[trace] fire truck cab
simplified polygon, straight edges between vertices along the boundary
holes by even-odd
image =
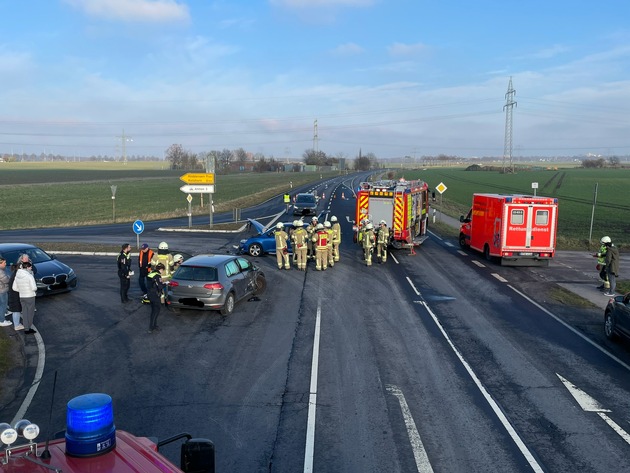
[[[538,196],[516,195],[488,194],[474,194],[472,207],[467,216],[461,216],[459,243],[462,248],[470,248],[482,252],[487,260],[500,259],[501,264],[507,266],[547,266],[555,251],[558,211],[558,199]]]
[[[207,439],[194,439],[188,434],[180,434],[160,442],[144,437],[138,437],[115,428],[111,397],[100,392],[76,397],[67,403],[66,429],[64,437],[40,442],[36,440],[40,432],[39,427],[25,419],[17,421],[13,426],[7,423],[0,423],[0,473],[49,473],[53,472],[76,473],[98,472],[105,473],[215,473],[214,444]],[[158,448],[179,439],[185,439],[181,446],[181,464],[179,468],[158,452]]]
[[[361,222],[369,219],[375,226],[383,219],[390,228],[391,237],[390,244],[396,249],[419,245],[428,237],[427,232],[429,210],[428,185],[424,181],[418,180],[408,181],[401,179],[399,180],[385,180],[361,183],[357,192],[356,219],[353,228],[355,235],[355,241],[359,241],[358,234],[361,230]]]

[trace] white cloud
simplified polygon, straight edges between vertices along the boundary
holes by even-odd
[[[422,43],[411,44],[397,43],[393,43],[388,49],[389,54],[393,56],[404,56],[417,55],[426,52],[429,47]]]
[[[188,21],[190,18],[188,8],[185,4],[179,3],[175,0],[63,0],[68,4],[83,11],[87,14],[91,16],[102,18],[121,20],[128,22],[155,22]]]
[[[339,56],[348,56],[360,54],[364,52],[364,49],[358,45],[354,43],[345,43],[338,46],[332,50],[332,54]]]
[[[547,48],[539,51],[529,56],[533,58],[544,59],[549,59],[557,56],[565,52],[569,51],[568,47],[561,45],[557,44]]]

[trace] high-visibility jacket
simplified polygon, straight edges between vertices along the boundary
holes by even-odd
[[[304,248],[306,244],[308,236],[306,230],[302,228],[297,228],[293,233],[293,237],[292,239],[294,244],[294,248]]]
[[[314,235],[313,240],[316,245],[316,249],[323,250],[323,249],[327,249],[328,241],[328,232],[324,230],[320,230]]]
[[[333,242],[336,243],[340,243],[341,241],[341,230],[340,225],[337,221],[332,225],[333,235]]]

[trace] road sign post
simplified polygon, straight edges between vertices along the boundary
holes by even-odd
[[[192,226],[192,210],[191,205],[193,198],[191,194],[188,194],[186,199],[188,202],[188,228],[190,229]]]
[[[115,207],[115,196],[117,188],[117,186],[115,185],[111,185],[112,198],[113,214],[113,222],[114,224],[116,220]]]
[[[447,190],[447,186],[442,182],[441,182],[436,186],[436,190],[440,193],[440,222],[443,211],[443,193]]]
[[[139,219],[134,222],[132,226],[133,230],[136,235],[137,239],[137,249],[140,249],[140,242],[139,238],[140,234],[144,231],[144,224],[142,220]]]

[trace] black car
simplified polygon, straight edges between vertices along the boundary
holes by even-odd
[[[299,193],[296,197],[293,207],[293,214],[303,216],[313,215],[317,215],[318,202],[317,198],[314,194],[310,193]]]
[[[50,255],[40,248],[29,244],[15,243],[0,243],[0,255],[7,260],[7,273],[9,267],[16,262],[21,255],[26,254],[34,266],[34,275],[37,286],[37,296],[40,296],[63,292],[71,291],[77,287],[78,279],[73,269],[68,266],[57,259],[54,255]]]
[[[604,327],[606,336],[611,340],[615,339],[619,335],[630,338],[630,293],[624,295],[619,295],[610,299],[605,309],[604,320]]]

